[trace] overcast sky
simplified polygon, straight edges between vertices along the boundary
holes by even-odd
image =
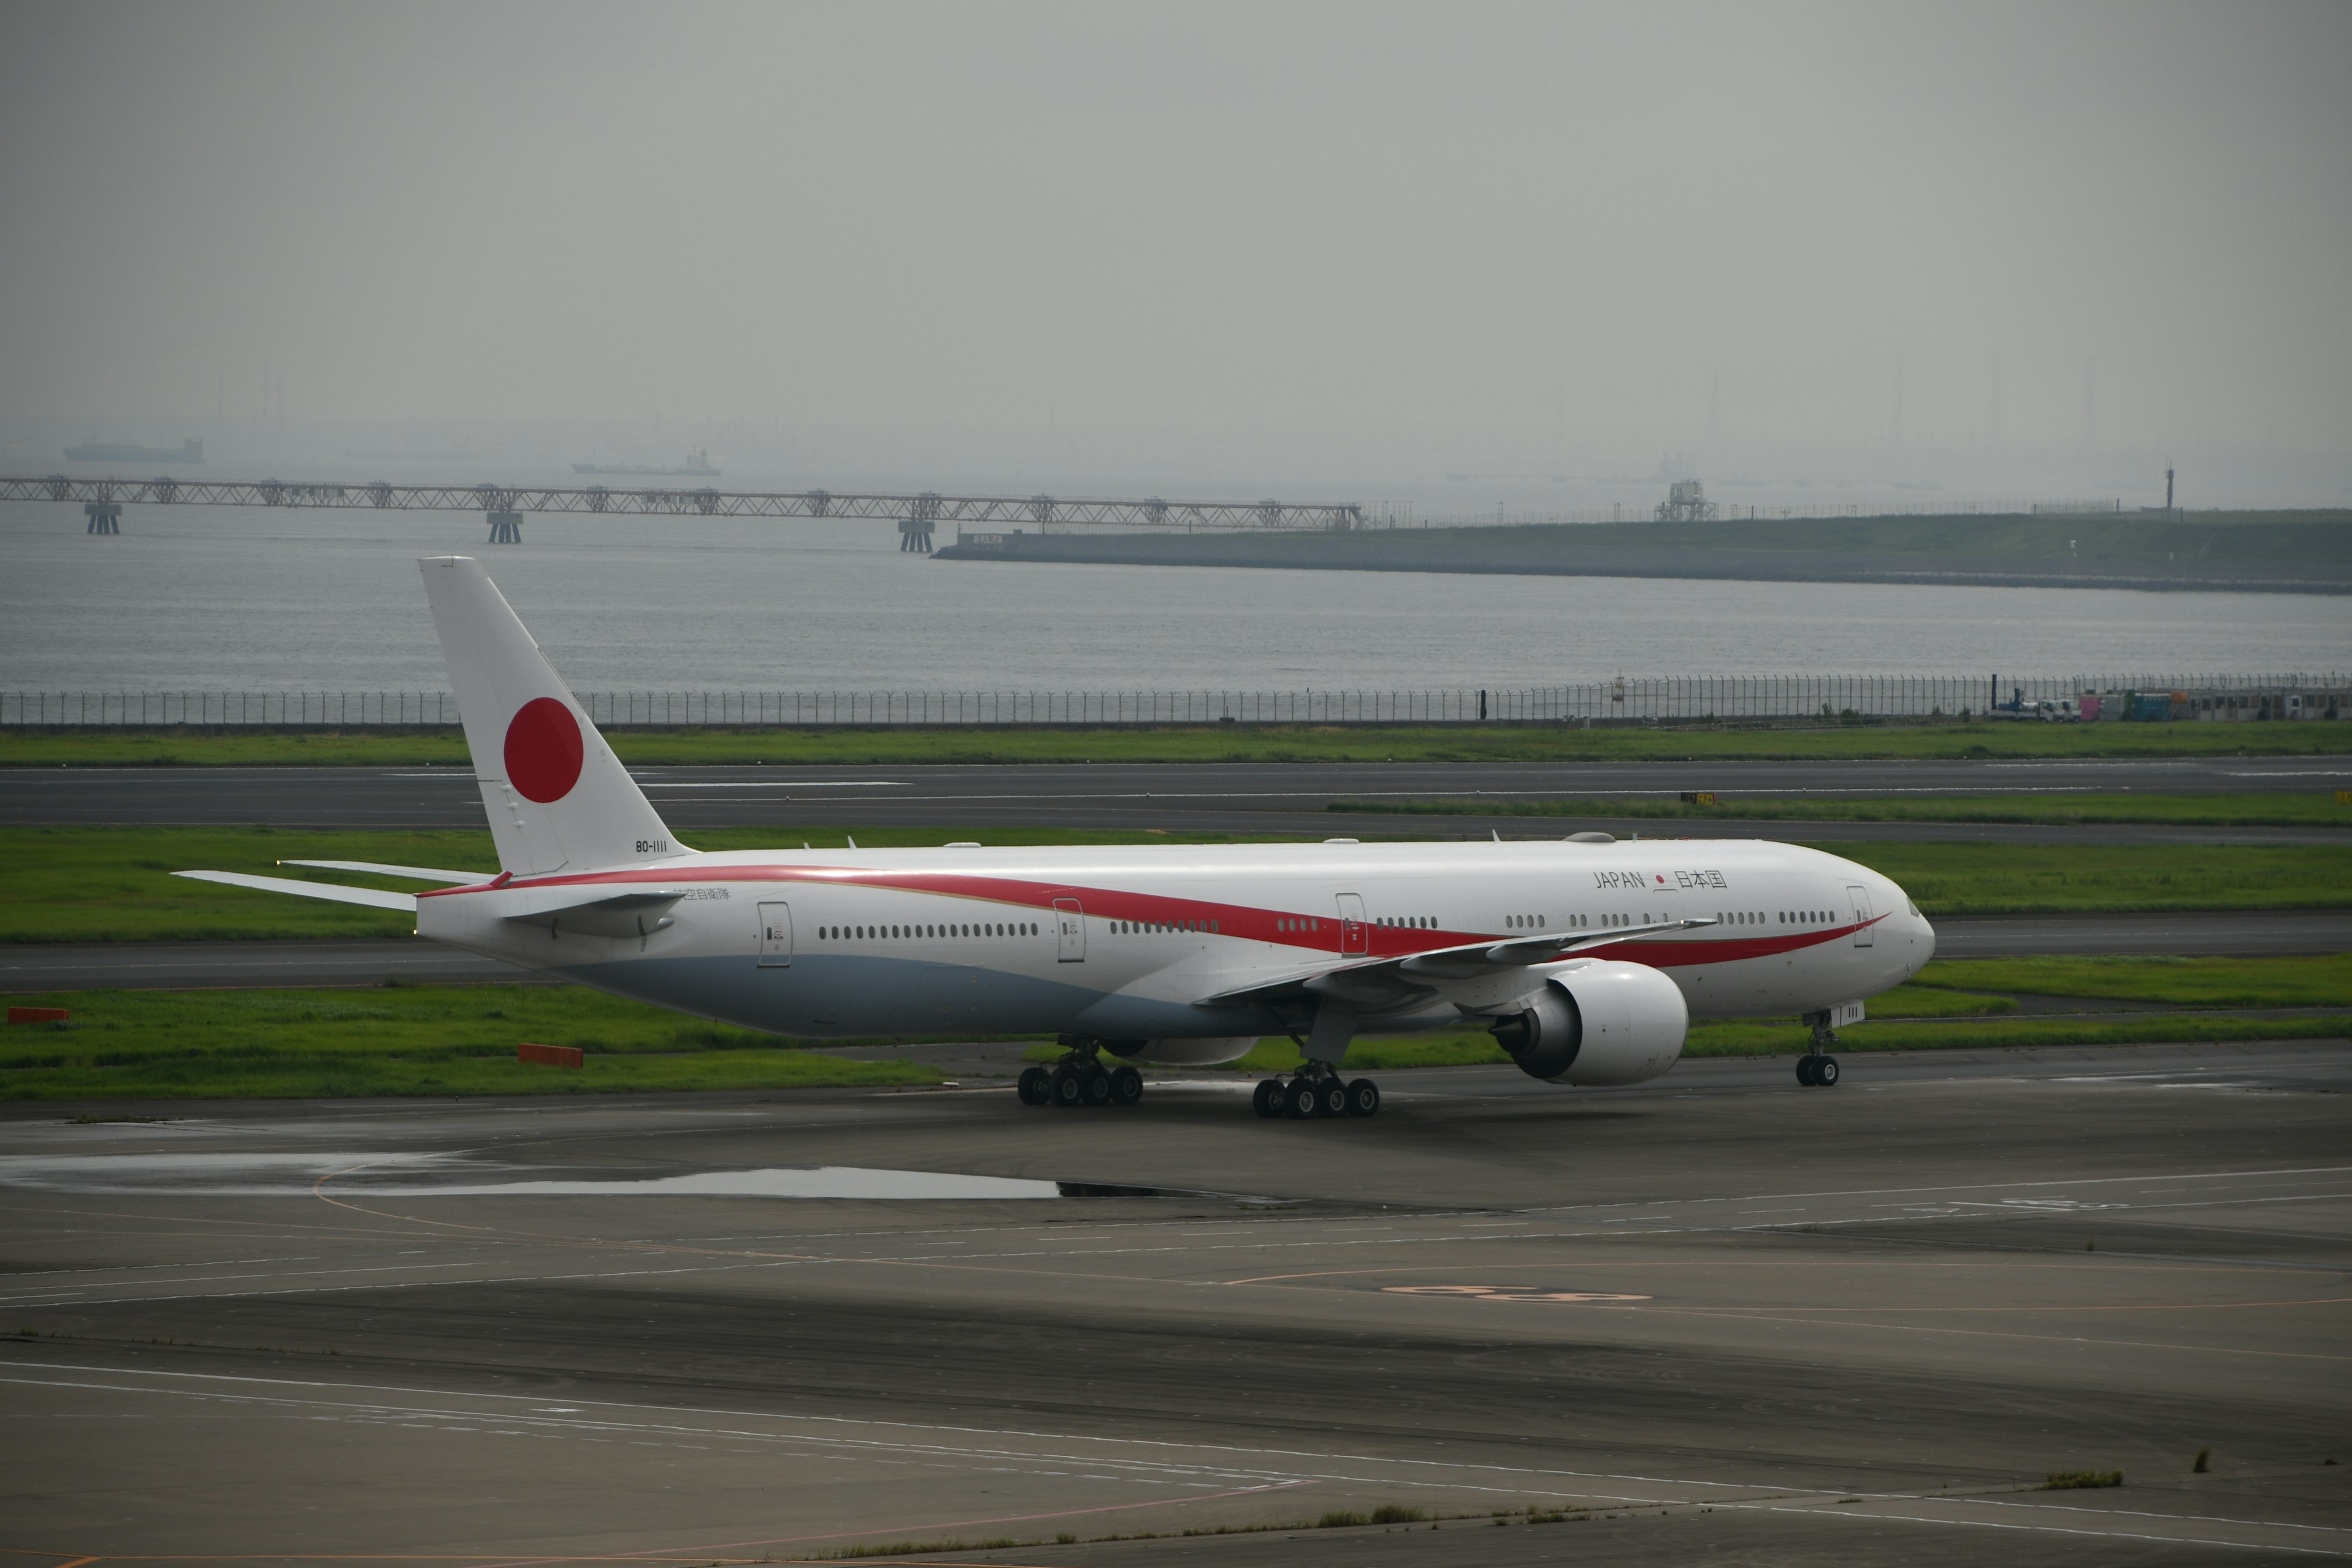
[[[2085,360],[2096,356],[2102,441],[2352,445],[2352,5],[844,5],[9,4],[0,13],[0,416],[212,414],[250,415],[265,363],[286,380],[289,412],[320,419],[737,417],[798,424],[1085,429],[1557,427],[1601,443],[1705,431],[1715,395],[1724,429],[1758,441],[1870,442],[1892,436],[1898,354],[1907,440],[1970,447],[1989,438],[1998,357],[2004,439],[2065,447],[2084,436]]]

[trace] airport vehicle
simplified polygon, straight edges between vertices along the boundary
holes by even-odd
[[[1355,1036],[1478,1024],[1531,1076],[1570,1085],[1625,1085],[1663,1075],[1679,1058],[1690,1017],[1799,1013],[1811,1028],[1799,1081],[1823,1088],[1838,1081],[1832,1027],[1861,1018],[1865,999],[1911,977],[1934,952],[1932,928],[1891,879],[1812,849],[1753,840],[1630,840],[1581,833],[1565,841],[1190,845],[698,853],[677,842],[476,560],[445,556],[420,563],[502,870],[497,875],[363,862],[289,861],[436,884],[415,894],[222,871],[179,872],[213,882],[415,912],[419,934],[610,992],[747,1027],[795,1037],[1055,1033],[1066,1055],[1023,1075],[1020,1098],[1032,1104],[1126,1104],[1142,1096],[1141,1065],[1209,1066],[1239,1058],[1265,1034],[1288,1034],[1302,1046],[1302,1068],[1257,1085],[1256,1110],[1294,1119],[1376,1113],[1378,1085],[1341,1071]]]

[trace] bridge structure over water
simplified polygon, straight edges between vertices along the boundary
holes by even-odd
[[[482,511],[489,522],[491,543],[520,543],[524,512],[674,516],[877,519],[898,522],[903,549],[929,552],[934,530],[944,524],[1013,530],[1110,526],[1161,530],[1346,531],[1364,525],[1363,509],[1352,504],[1297,505],[1270,500],[1246,502],[947,495],[929,491],[909,494],[726,491],[706,488],[536,487],[491,483],[411,485],[282,481],[52,477],[0,477],[0,500],[80,502],[91,533],[117,533],[125,505],[201,505],[302,509]]]

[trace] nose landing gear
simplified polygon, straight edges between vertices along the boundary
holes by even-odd
[[[1837,1036],[1829,1028],[1829,1015],[1825,1012],[1806,1015],[1805,1020],[1811,1026],[1811,1033],[1807,1053],[1797,1059],[1795,1069],[1797,1079],[1804,1087],[1834,1087],[1839,1080],[1840,1069],[1836,1058],[1827,1053],[1827,1047],[1835,1044]]]

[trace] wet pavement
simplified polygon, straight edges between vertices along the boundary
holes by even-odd
[[[2352,1047],[2318,1043],[1853,1056],[1837,1089],[1799,1089],[1782,1059],[1696,1061],[1635,1091],[1562,1091],[1496,1068],[1388,1073],[1377,1119],[1261,1122],[1230,1075],[1166,1075],[1130,1110],[1030,1110],[1004,1089],[91,1108],[11,1107],[0,1115],[3,1546],[30,1552],[555,1562],[595,1552],[698,1561],[804,1556],[868,1542],[1021,1542],[912,1559],[1079,1564],[1784,1561],[2176,1563],[2352,1554],[2345,1409],[2352,1407]],[[2040,1492],[2046,1471],[2121,1468],[2121,1489]],[[1386,1507],[1430,1515],[1419,1522],[1274,1528]]]

